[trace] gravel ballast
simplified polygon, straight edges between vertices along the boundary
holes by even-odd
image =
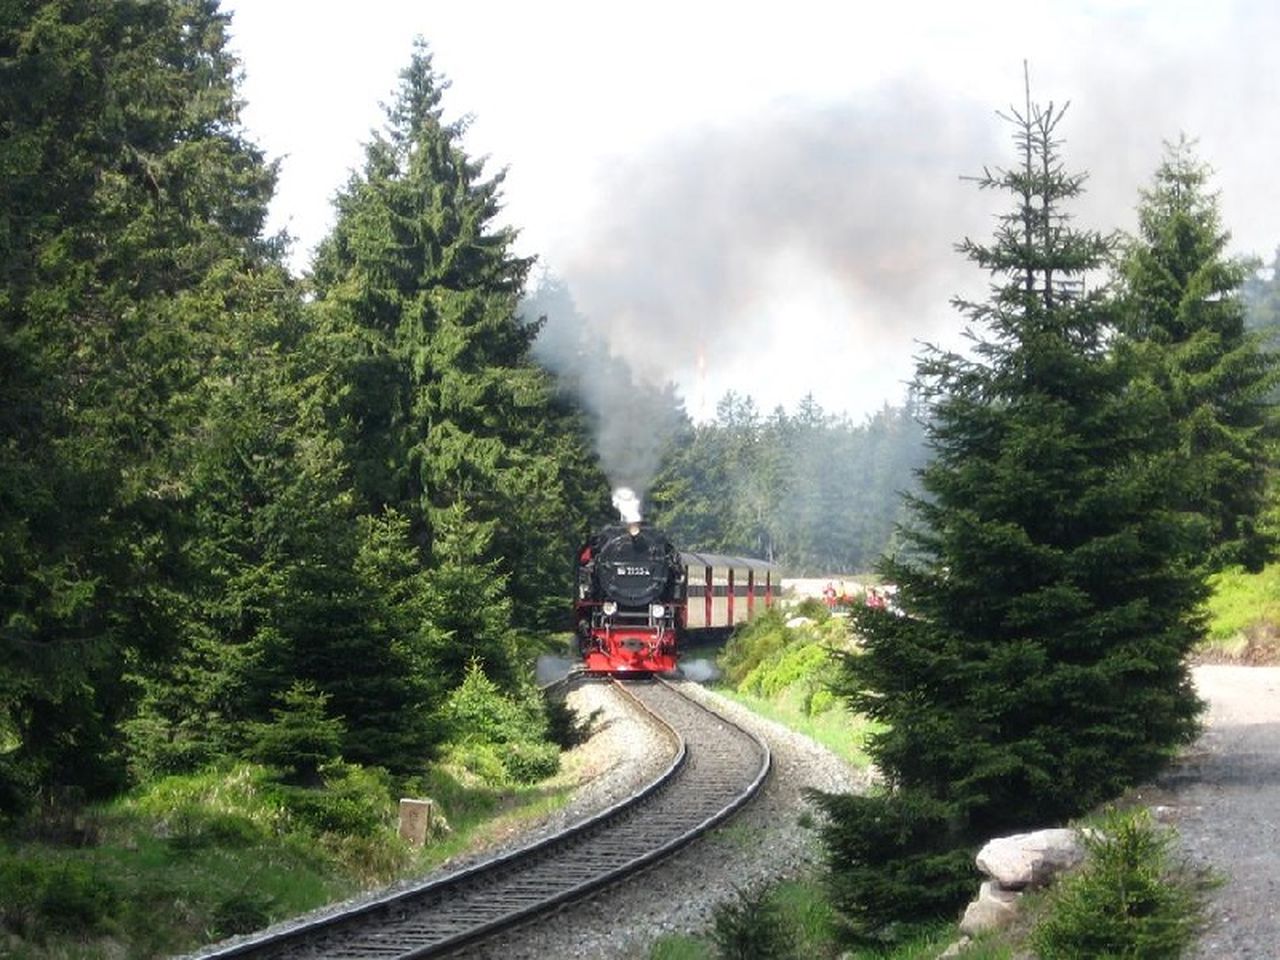
[[[472,947],[460,956],[528,960],[552,957],[645,959],[655,941],[669,933],[701,933],[709,929],[715,906],[737,895],[798,874],[820,861],[817,832],[800,821],[813,812],[804,795],[807,789],[861,793],[870,784],[869,772],[855,770],[813,741],[690,682],[676,686],[762,737],[772,750],[773,768],[759,795],[725,824],[667,860],[584,901],[506,935]],[[1213,871],[1224,882],[1209,895],[1206,926],[1191,958],[1280,959],[1280,667],[1214,666],[1195,668],[1196,688],[1208,704],[1205,733],[1148,795],[1160,819],[1175,827],[1189,863]],[[671,746],[629,702],[605,683],[586,683],[569,693],[569,703],[581,717],[594,716],[593,736],[565,756],[565,771],[578,784],[569,803],[538,824],[522,828],[483,849],[441,867],[447,873],[510,848],[523,846],[618,802],[655,777],[671,762]]]
[[[608,889],[591,900],[571,905],[546,919],[476,946],[462,956],[530,960],[552,957],[597,958],[645,958],[655,941],[666,934],[703,932],[710,926],[714,907],[736,895],[796,875],[820,859],[817,831],[800,823],[813,810],[804,798],[804,790],[853,791],[865,789],[870,778],[812,741],[690,682],[676,686],[763,738],[772,752],[773,768],[760,793],[738,814],[670,859]],[[611,767],[623,756],[640,765],[659,766],[645,752],[654,741],[643,722],[626,711],[609,687],[597,686],[576,690],[569,701],[578,709],[608,708],[612,719],[605,730],[577,752],[570,762],[597,762]],[[598,801],[590,784],[585,784],[574,803],[579,814]]]

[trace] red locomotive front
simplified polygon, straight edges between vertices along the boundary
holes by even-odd
[[[683,626],[685,595],[684,569],[677,550],[661,532],[647,523],[635,521],[607,526],[597,534],[579,551],[575,620],[579,650],[588,671],[616,674],[642,674],[671,672],[677,667],[678,632]]]

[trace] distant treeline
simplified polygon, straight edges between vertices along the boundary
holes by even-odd
[[[891,545],[903,507],[902,492],[915,489],[914,472],[925,461],[924,434],[913,402],[901,407],[886,406],[859,424],[826,412],[808,395],[791,415],[780,407],[762,417],[750,398],[729,393],[719,402],[713,422],[685,426],[674,439],[648,498],[655,520],[686,548],[759,556],[774,561],[790,573],[815,575],[867,571]]]
[[[900,407],[887,404],[860,423],[823,410],[811,395],[801,398],[793,413],[780,406],[765,416],[751,397],[730,391],[719,401],[713,421],[693,424],[673,386],[656,387],[639,378],[624,356],[611,353],[606,330],[580,313],[565,282],[546,273],[521,306],[524,317],[542,321],[533,354],[559,377],[560,388],[584,406],[603,468],[619,484],[634,485],[643,493],[647,518],[664,527],[683,548],[764,557],[797,574],[866,571],[891,544],[903,508],[900,493],[915,490],[914,472],[924,463],[923,427],[913,397]]]

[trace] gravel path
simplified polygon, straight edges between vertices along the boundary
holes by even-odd
[[[1190,862],[1209,867],[1226,880],[1210,897],[1207,926],[1193,955],[1196,960],[1275,960],[1280,957],[1280,689],[1280,667],[1202,666],[1193,671],[1198,691],[1209,704],[1206,731],[1188,753],[1158,785],[1161,818],[1174,824]]]

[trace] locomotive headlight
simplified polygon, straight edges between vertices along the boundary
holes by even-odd
[[[632,522],[628,527],[628,532],[633,538],[639,535],[641,527],[639,523]]]
[[[651,616],[655,619],[661,619],[665,614],[665,608],[663,604],[652,604],[650,608]]]
[[[606,616],[613,616],[617,611],[618,607],[616,602],[612,601],[606,601],[603,605],[603,611]]]

